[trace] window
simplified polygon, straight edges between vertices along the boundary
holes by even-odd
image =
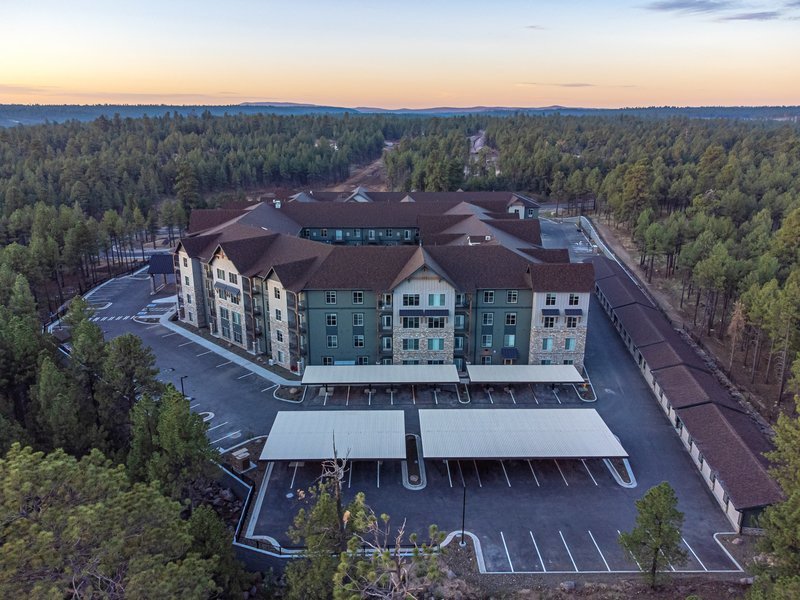
[[[457,350],[463,350],[464,348],[464,337],[462,336],[455,336],[454,339],[454,349]]]
[[[562,362],[563,365],[572,365],[574,364],[574,360],[572,359],[564,359]]]
[[[494,302],[494,291],[484,291],[483,299],[484,303],[489,304],[493,304]]]
[[[276,287],[273,288],[273,294],[275,299],[280,299],[281,297],[281,292],[280,288],[276,286]]]
[[[184,276],[185,285],[189,286],[190,284],[190,278],[188,276]]]
[[[506,313],[505,318],[505,324],[508,326],[515,326],[517,321],[517,313],[513,312],[511,313]]]
[[[192,311],[188,311],[188,320],[191,322],[195,321],[194,320],[193,313]]]
[[[333,364],[333,357],[331,356],[323,356],[322,358],[322,362],[323,366],[332,366]]]
[[[437,307],[441,307],[445,306],[445,294],[428,294],[428,306]]]
[[[402,350],[419,350],[419,339],[413,338],[402,338]]]
[[[223,337],[230,339],[230,314],[228,309],[220,307],[220,318],[221,332]]]
[[[365,336],[363,335],[354,335],[353,338],[353,347],[358,348],[363,348],[365,344]]]
[[[392,229],[386,229],[385,232],[385,236],[388,237],[392,237],[393,233],[392,234]]]
[[[542,350],[545,351],[551,351],[553,348],[553,339],[552,337],[542,338]]]
[[[460,358],[455,358],[454,361],[455,366],[456,366],[458,371],[464,371],[464,368],[465,364],[464,359]]]
[[[580,297],[578,294],[574,293],[570,293],[568,303],[571,306],[575,306],[579,305],[580,301]]]
[[[402,306],[420,306],[420,294],[403,294],[402,301]]]
[[[283,321],[282,320],[282,314],[280,309],[276,309],[275,312],[275,320],[279,322]]]
[[[234,273],[229,273],[228,276],[229,282],[233,284],[238,284],[238,275]]]
[[[353,291],[352,294],[352,300],[353,304],[363,304],[364,302],[364,292],[362,291]]]
[[[240,298],[238,294],[227,294],[227,300],[233,304],[238,305],[240,302]]]
[[[356,238],[360,238],[362,237],[362,233],[361,229],[355,229],[354,231],[354,235]]]
[[[427,363],[429,365],[442,365],[444,364],[444,360],[439,359],[437,360],[428,360]]]
[[[392,359],[390,358],[382,358],[381,360],[381,364],[384,365],[389,365],[393,364]]]
[[[337,298],[336,291],[326,291],[325,294],[325,303],[329,305],[331,305],[336,304]]]
[[[528,208],[527,211],[527,215],[529,218],[533,218],[535,215],[535,209],[531,208]]]
[[[238,343],[242,343],[243,338],[242,333],[241,314],[237,312],[232,312],[231,314],[233,326],[232,328],[233,332],[233,337],[234,341]]]
[[[434,329],[442,329],[445,327],[446,319],[445,317],[428,317],[427,322],[428,320],[428,327]]]
[[[491,355],[487,355],[485,356],[481,356],[481,364],[484,365],[491,365],[492,363],[492,357]]]
[[[574,351],[576,348],[576,338],[566,338],[565,341],[565,350],[570,351]]]
[[[383,329],[390,329],[392,326],[392,315],[382,315],[381,320],[381,324]]]
[[[368,240],[375,240],[375,230],[371,229],[369,230],[368,231]]]
[[[411,230],[406,229],[404,232],[404,239],[407,241],[412,239],[411,232]]]
[[[183,257],[182,262],[183,260],[183,265],[184,267],[188,267],[188,259],[185,257]]]
[[[186,296],[186,300],[187,304],[192,304],[192,296],[191,294],[187,294]]]
[[[464,306],[466,303],[466,295],[462,293],[457,293],[455,296],[455,305],[458,306]]]
[[[360,365],[365,365],[369,364],[369,356],[358,356],[357,359],[357,364]]]
[[[225,271],[219,268],[217,268],[216,271],[216,275],[218,279],[224,280],[225,278]]]
[[[504,359],[503,361],[503,365],[509,366],[510,365],[514,365],[515,363],[515,359]]]
[[[390,337],[382,337],[381,339],[382,349],[385,350],[391,350],[392,348],[392,338]]]
[[[276,341],[282,343],[284,340],[283,336],[283,332],[280,330],[276,330]]]
[[[326,313],[325,317],[326,319],[326,326],[333,327],[337,326],[338,322],[338,317],[336,313]]]
[[[489,348],[492,346],[493,340],[493,336],[491,335],[482,335],[481,340],[481,344],[483,348]]]
[[[335,230],[335,239],[338,241],[342,241],[343,239],[343,231],[339,229]]]
[[[326,228],[322,228],[324,229],[321,229],[321,237],[327,237],[328,233],[327,229]]]
[[[391,293],[384,293],[382,297],[382,302],[384,307],[388,307],[392,306],[392,298],[393,298]]]
[[[329,348],[337,348],[338,346],[338,336],[336,335],[327,335],[326,340],[328,349]]]
[[[489,326],[493,325],[493,313],[483,313],[482,318],[482,324],[485,325]]]
[[[420,317],[402,317],[403,321],[402,320],[402,325],[404,329],[418,329],[420,326]]]
[[[580,322],[581,317],[577,316],[567,316],[566,319],[566,327],[569,328],[576,328],[577,326]]]
[[[503,344],[504,347],[511,347],[515,346],[516,339],[516,335],[514,334],[506,334],[508,335],[504,335],[504,339]]]
[[[427,347],[429,351],[435,351],[444,350],[444,338],[429,338],[427,341]]]
[[[283,351],[279,350],[277,352],[277,362],[280,363],[284,363],[285,361],[285,356]]]
[[[420,360],[416,359],[406,359],[402,361],[403,366],[404,365],[418,365]]]
[[[516,304],[518,301],[518,291],[516,290],[508,290],[507,293],[507,303],[512,304]]]
[[[545,305],[548,306],[552,306],[556,305],[556,294],[554,293],[547,293],[545,299]]]
[[[353,319],[352,323],[354,327],[359,327],[364,325],[364,313],[353,313]]]
[[[457,329],[464,329],[465,325],[465,315],[461,314],[456,314],[454,317],[454,328]]]
[[[540,364],[543,365],[550,365],[552,364],[552,360],[550,359],[541,359]]]
[[[554,328],[557,320],[557,317],[553,316],[547,316],[543,317],[543,324],[544,328]]]

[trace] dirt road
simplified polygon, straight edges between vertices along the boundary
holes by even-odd
[[[372,191],[387,191],[385,167],[382,158],[380,158],[367,165],[353,169],[350,176],[346,181],[324,188],[325,191],[350,191],[359,186],[362,186]]]

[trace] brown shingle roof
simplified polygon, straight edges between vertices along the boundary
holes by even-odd
[[[593,265],[584,263],[571,263],[569,264],[536,264],[531,266],[531,273],[532,289],[537,292],[592,292],[594,285],[594,272]]]
[[[520,250],[530,256],[537,262],[550,263],[570,263],[570,258],[568,249],[564,249],[527,248]]]
[[[538,219],[516,219],[507,220],[496,220],[486,222],[491,226],[511,235],[533,246],[541,246],[542,243],[540,223]]]
[[[585,259],[583,262],[595,264],[595,277],[597,281],[608,277],[624,275],[624,272],[618,263],[604,256],[596,256]]]
[[[650,370],[654,371],[674,366],[683,365],[702,370],[707,370],[705,363],[691,347],[682,339],[678,333],[674,332],[668,335],[664,341],[640,348],[640,351]]]
[[[340,246],[333,248],[329,255],[318,266],[306,284],[308,289],[366,289],[379,292],[390,290],[395,278],[419,249],[414,246],[368,246],[354,247]]]
[[[476,246],[442,246],[426,247],[426,251],[431,257],[449,276],[454,283],[462,290],[491,289],[519,289],[530,288],[530,279],[527,271],[531,264],[519,255],[499,245],[480,245]]]
[[[601,292],[608,302],[613,310],[629,304],[637,303],[652,307],[653,305],[644,294],[630,279],[627,275],[623,274],[616,277],[608,277],[598,280],[597,284]]]
[[[453,204],[429,204],[421,205],[413,203],[304,203],[292,202],[284,205],[279,210],[283,211],[294,221],[304,227],[327,228],[369,227],[374,228],[416,228],[418,216],[424,214],[441,214]]]
[[[225,223],[242,215],[247,211],[244,209],[193,209],[190,213],[187,233],[197,233]]]
[[[783,495],[778,485],[768,474],[768,462],[762,454],[772,449],[771,445],[755,422],[747,415],[713,404],[705,405],[679,410],[678,414],[702,454],[737,510],[766,506],[782,501]]]
[[[655,308],[635,303],[617,308],[615,312],[622,326],[631,338],[634,345],[639,348],[665,341],[674,330],[665,320],[661,314]]]
[[[709,403],[718,404],[743,413],[743,410],[712,374],[682,365],[678,366],[665,368],[654,372],[653,377],[658,383],[673,408],[678,409]]]

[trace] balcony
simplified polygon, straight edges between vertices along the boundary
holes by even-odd
[[[254,306],[253,309],[253,315],[258,316],[262,315],[262,311],[260,307],[258,306]]]

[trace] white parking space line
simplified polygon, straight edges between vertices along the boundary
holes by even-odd
[[[354,464],[352,461],[350,464],[350,467],[348,479],[348,489],[352,488],[351,487],[352,476],[354,465]]]
[[[453,487],[451,473],[450,474],[449,464],[447,460],[445,458],[444,462],[446,466],[447,470],[448,478],[450,487],[452,488]]]
[[[502,530],[500,533],[502,542],[504,547],[505,551],[509,564],[512,573],[514,572],[514,568],[511,559]]]
[[[380,488],[380,471],[381,461],[377,461],[377,488]]]
[[[643,570],[640,564],[634,555],[629,551],[628,552],[628,553],[636,564],[640,571],[642,571]],[[621,536],[621,531],[617,529],[618,536]]]
[[[464,476],[462,468],[459,460],[457,462],[462,483],[462,487],[466,487],[465,479]]]
[[[554,461],[563,479],[566,486],[569,486],[569,484],[557,460],[554,459]]]
[[[233,361],[227,361],[227,362],[219,364],[214,368],[219,368],[227,365],[232,364]]]
[[[704,571],[708,571],[703,562],[702,562],[694,551],[685,539],[685,538],[682,537],[681,539],[703,569]]]
[[[299,463],[295,462],[294,469],[292,477],[289,488],[291,489],[294,487],[294,483],[296,475],[299,465]]]
[[[508,486],[509,487],[511,487],[510,479],[508,477],[507,472],[504,465],[502,460],[499,461],[503,470]]]
[[[211,445],[213,445],[225,439],[236,435],[241,433],[241,430],[236,430],[238,431],[232,432],[218,439],[211,442],[210,441]]]
[[[566,549],[575,571],[578,572],[578,569],[570,550],[566,542],[562,532],[559,529],[559,534]]]
[[[237,379],[241,379],[254,375],[254,372],[248,372],[248,373],[243,375],[239,377],[237,377]]]
[[[268,387],[261,390],[262,393],[270,390],[276,387],[277,385],[278,384],[273,384],[273,385]]]
[[[529,529],[529,533],[541,565],[542,567],[543,572],[547,573],[546,567],[541,555],[537,544],[533,534],[532,533]]]
[[[208,431],[211,431],[218,428],[228,424],[228,421],[226,421],[222,423],[213,427],[209,428]]]
[[[586,470],[593,482],[595,486],[598,486],[598,484],[590,470],[585,460],[581,458],[581,461]]]
[[[194,343],[193,341],[189,341],[178,345],[178,347],[183,347]]]
[[[595,539],[591,531],[587,530],[590,537],[602,559],[606,567],[609,572],[611,571],[610,567],[606,560]]]
[[[482,484],[480,476],[478,469],[476,460],[473,459],[473,462],[476,474],[477,479],[480,487],[482,488]]]
[[[539,402],[539,401],[534,391],[532,384],[529,384],[530,389],[535,401],[538,406]]]
[[[196,355],[198,357],[206,355],[213,352],[213,350],[209,350],[207,351],[206,351]]]
[[[201,403],[197,403],[190,405],[190,409],[193,409],[197,407]]]
[[[169,337],[177,334],[177,332],[171,332],[169,333],[160,337],[164,338]]]
[[[124,316],[123,319],[124,320],[128,320],[132,317],[128,316]]]
[[[534,479],[536,483],[537,487],[541,487],[538,479],[536,475],[532,464],[530,460],[528,458],[527,462],[529,466]]]

